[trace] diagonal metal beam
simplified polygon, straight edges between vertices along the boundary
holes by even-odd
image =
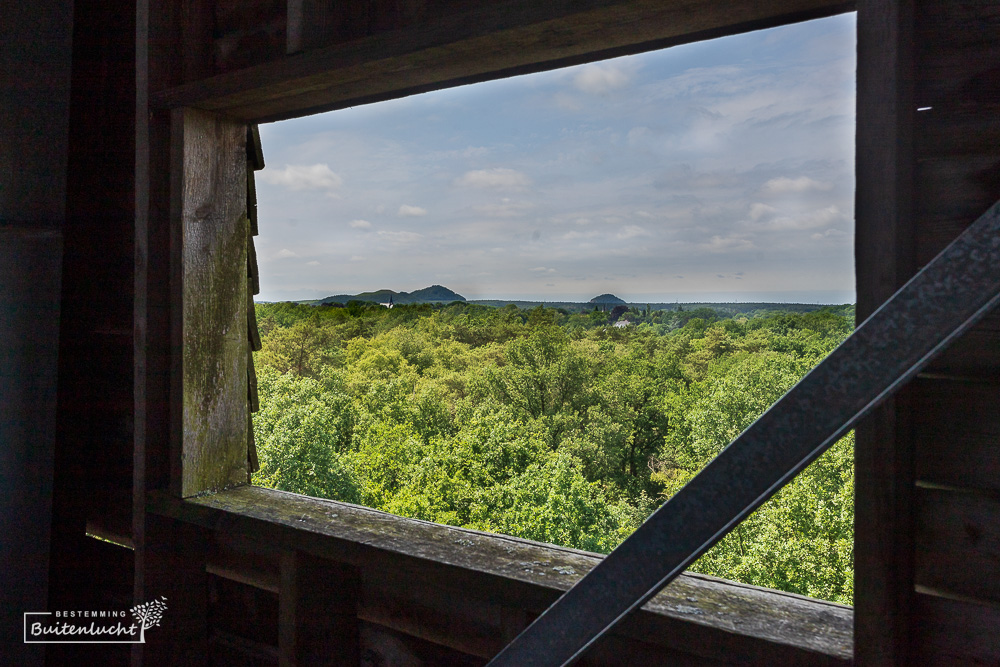
[[[633,534],[549,608],[490,662],[489,667],[554,667],[573,663],[593,642],[662,589],[682,571],[836,441],[885,398],[893,394],[951,342],[1000,302],[1000,205],[999,201],[876,311],[855,332],[739,436],[682,489],[659,508]]]

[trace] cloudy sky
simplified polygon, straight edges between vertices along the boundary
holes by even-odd
[[[538,74],[454,89],[260,126],[267,168],[258,173],[260,300],[306,299],[385,288],[404,292],[440,283],[467,297],[583,301],[607,291],[629,301],[750,301],[853,302],[854,14]]]

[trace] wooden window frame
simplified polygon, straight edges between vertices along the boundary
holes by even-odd
[[[451,595],[471,595],[500,608],[475,632],[451,638],[446,631],[429,639],[487,658],[599,561],[600,555],[508,537],[403,518],[357,506],[247,486],[246,307],[246,235],[246,124],[294,117],[463,84],[560,67],[836,14],[853,9],[853,3],[774,0],[723,8],[731,15],[721,18],[711,2],[701,0],[698,11],[670,6],[623,11],[570,21],[576,36],[539,49],[541,37],[559,26],[559,19],[512,20],[502,11],[482,10],[468,23],[447,22],[389,44],[377,38],[329,48],[313,44],[299,22],[295,46],[303,52],[278,61],[173,87],[151,94],[151,106],[170,110],[170,204],[173,367],[172,372],[170,490],[150,493],[146,511],[196,527],[216,546],[200,553],[207,571],[284,595],[288,589],[287,562],[297,554],[345,565],[376,593],[381,590],[371,575],[372,563],[390,564],[448,588],[450,580],[461,584]],[[689,573],[668,587],[608,638],[611,646],[624,640],[661,650],[723,660],[735,650],[752,662],[792,664],[849,664],[853,655],[853,611],[850,607]],[[355,610],[378,623],[426,637],[430,625],[391,618],[377,604]],[[442,617],[461,617],[455,599],[427,594]],[[220,545],[234,543],[260,560],[228,559]],[[545,14],[536,2],[500,3],[527,13]],[[534,44],[530,58],[515,47]]]

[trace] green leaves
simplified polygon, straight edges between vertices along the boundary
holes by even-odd
[[[633,310],[626,316],[638,326],[610,328],[606,313],[589,310],[575,314],[553,308],[493,308],[463,303],[442,306],[319,308],[289,304],[257,305],[264,346],[257,357],[261,410],[253,419],[261,466],[253,482],[290,491],[359,503],[401,515],[603,552],[614,547],[850,332],[852,312],[828,309],[808,314],[784,313],[723,319],[711,309],[665,311]],[[849,435],[697,562],[692,569],[759,585],[850,603],[853,592],[853,439]]]

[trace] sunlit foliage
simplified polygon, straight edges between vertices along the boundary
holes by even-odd
[[[806,313],[763,312],[724,317],[708,307],[692,311],[633,309],[622,315],[634,325],[615,329],[604,312],[541,308],[492,308],[470,304],[401,306],[391,309],[355,302],[343,308],[287,304],[257,304],[264,349],[256,355],[262,411],[253,418],[261,465],[255,483],[294,492],[358,503],[401,515],[601,552],[609,552],[851,331],[854,309],[845,306]],[[846,437],[692,566],[694,570],[754,584],[850,603],[853,596],[853,437]]]

